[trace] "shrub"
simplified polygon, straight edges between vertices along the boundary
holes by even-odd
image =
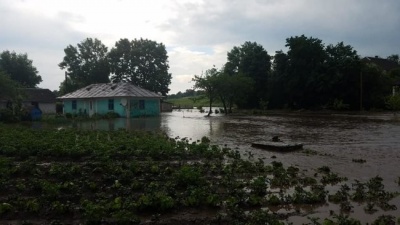
[[[109,112],[105,114],[104,117],[106,119],[108,119],[119,118],[120,116],[118,113],[114,112]]]
[[[333,103],[333,109],[336,110],[345,110],[349,109],[349,104],[347,104],[343,103],[343,100],[339,99],[335,99]]]
[[[12,110],[8,109],[4,109],[0,110],[0,121],[7,122],[18,122],[20,120],[17,116],[13,114]]]
[[[393,95],[395,96],[391,96],[387,97],[385,103],[387,108],[394,111],[399,111],[400,109],[400,95]]]

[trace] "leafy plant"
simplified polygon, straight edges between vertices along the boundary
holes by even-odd
[[[359,163],[366,163],[366,160],[362,159],[352,159],[352,162]]]
[[[400,95],[398,94],[396,95],[392,95],[387,97],[385,103],[387,108],[394,111],[399,111],[400,109]]]
[[[4,202],[2,203],[0,203],[0,215],[3,215],[7,213],[12,212],[14,208],[11,204]]]
[[[253,193],[258,196],[263,196],[267,193],[267,189],[268,185],[267,186],[268,181],[267,181],[266,177],[262,176],[258,177],[257,177],[251,181],[249,186],[252,192]]]
[[[391,215],[382,215],[378,217],[372,224],[373,225],[394,225],[396,224],[395,217]]]

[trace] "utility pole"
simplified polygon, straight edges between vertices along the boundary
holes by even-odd
[[[361,71],[360,74],[360,111],[364,110],[363,109],[363,103],[362,105],[363,97],[362,99],[363,93],[363,89],[362,82],[363,78],[362,80],[363,76]]]
[[[65,94],[69,92],[68,88],[68,84],[67,77],[68,75],[66,70],[65,73],[65,92],[67,92],[63,94]]]

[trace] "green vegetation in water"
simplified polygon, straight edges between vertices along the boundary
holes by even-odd
[[[209,100],[207,97],[203,96],[193,96],[191,97],[172,98],[168,98],[166,101],[171,103],[175,106],[187,107],[191,107],[196,108],[201,107],[205,108],[209,107]],[[222,107],[222,105],[220,101],[217,100],[213,102],[212,107]]]
[[[342,217],[342,212],[351,213],[352,201],[356,201],[374,210],[377,206],[383,210],[396,210],[396,206],[388,203],[396,194],[385,191],[380,177],[374,177],[364,184],[358,181],[350,187],[340,182],[345,181],[328,167],[317,168],[322,178],[308,177],[300,173],[299,168],[293,166],[285,167],[280,161],[265,165],[262,159],[243,160],[239,151],[212,145],[207,137],[192,142],[188,139],[170,138],[163,134],[146,132],[129,132],[121,130],[111,132],[101,131],[87,131],[70,129],[54,130],[47,129],[37,130],[0,125],[0,223],[12,220],[34,224],[46,221],[55,221],[59,224],[70,223],[70,218],[74,218],[75,224],[118,224],[122,223],[135,224],[152,221],[152,223],[173,224],[177,220],[189,223],[197,219],[206,224],[290,224],[285,220],[294,214],[290,210],[305,205],[314,206],[330,202],[340,205],[340,215],[333,213],[330,218],[324,218],[323,224],[345,224],[338,221],[358,221],[347,217]],[[337,193],[329,193],[326,184],[342,186]],[[272,213],[272,209],[280,208],[281,213]],[[316,225],[319,218],[313,218]],[[297,211],[299,216],[304,212]]]
[[[303,153],[309,155],[318,155],[318,152],[314,150],[309,149],[305,149],[301,151]]]
[[[309,156],[312,155],[327,156],[334,156],[331,154],[325,153],[321,153],[315,150],[309,149],[304,149],[300,151],[300,152],[305,154]]]
[[[352,159],[352,162],[358,163],[362,163],[360,164],[365,163],[366,163],[366,160],[362,159]]]

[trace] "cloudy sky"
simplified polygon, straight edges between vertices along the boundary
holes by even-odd
[[[320,39],[326,44],[335,44],[342,41],[346,44],[353,46],[361,56],[376,56],[386,57],[392,54],[400,54],[400,0],[220,0],[0,0],[0,51],[9,50],[18,53],[27,53],[43,80],[39,87],[57,91],[65,73],[58,66],[64,55],[64,48],[71,44],[75,46],[88,37],[100,39],[110,50],[120,38],[145,38],[162,43],[166,46],[169,58],[170,72],[173,76],[170,94],[192,88],[191,78],[214,65],[219,69],[226,61],[226,54],[235,46],[240,46],[246,41],[258,42],[273,56],[277,50],[286,51],[285,44],[286,38],[303,35]]]

